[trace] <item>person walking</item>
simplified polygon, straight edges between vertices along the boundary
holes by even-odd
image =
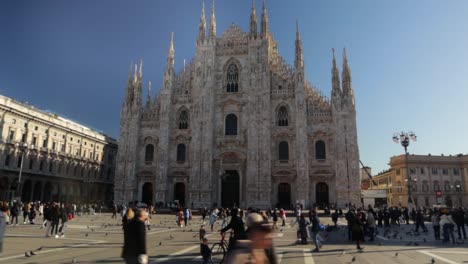
[[[112,208],[112,214],[111,218],[114,219],[112,218],[117,218],[117,206],[115,203]]]
[[[337,223],[339,216],[338,211],[339,210],[335,209],[335,212],[331,214],[332,221],[334,224],[333,230],[337,230],[338,228]]]
[[[285,226],[286,224],[285,225],[286,221],[286,212],[282,207],[280,210],[280,214],[282,221],[282,226]]]
[[[369,209],[367,213],[367,219],[366,223],[369,236],[370,236],[370,241],[374,241],[374,235],[376,227],[375,214],[373,210],[374,209]]]
[[[0,204],[0,255],[2,254],[3,248],[3,242],[4,236],[6,229],[6,217],[8,210],[8,206],[5,204]]]
[[[416,227],[415,232],[418,232],[420,226],[422,229],[424,233],[428,232],[428,230],[424,223],[424,217],[421,209],[418,209],[417,214],[416,212],[416,217],[415,221]]]
[[[351,209],[351,211],[349,223],[351,225],[352,235],[352,240],[355,241],[356,241],[356,248],[359,250],[361,250],[360,242],[364,240],[364,234],[362,226],[363,224],[358,217],[355,212],[354,209]]]
[[[453,220],[452,217],[446,214],[444,214],[441,216],[440,225],[443,230],[443,238],[444,236],[443,242],[449,242],[451,237],[452,240],[452,243],[455,243],[455,238],[453,232],[456,224]]]
[[[65,230],[67,225],[66,225],[68,221],[69,213],[67,208],[69,208],[63,206],[60,211],[60,216],[61,224],[59,228],[59,233],[58,237],[56,234],[56,238],[60,237],[61,238],[65,237]]]
[[[278,218],[277,208],[275,208],[272,213],[273,227],[273,229],[278,229],[278,224],[277,226]]]
[[[228,264],[248,263],[267,264],[277,264],[278,260],[274,249],[271,225],[265,223],[262,216],[256,213],[249,213],[246,220],[248,240],[244,240],[238,241],[238,246],[228,254],[225,263]]]
[[[216,208],[214,208],[211,213],[210,216],[209,220],[210,222],[211,231],[213,231],[213,227],[218,217],[218,209]]]
[[[18,225],[19,208],[18,208],[19,206],[16,201],[15,203],[14,201],[13,205],[10,210],[11,217],[10,219],[12,226],[14,221],[16,221],[15,222],[14,226]]]
[[[144,210],[139,208],[135,212],[135,217],[128,223],[126,232],[124,232],[124,244],[122,253],[122,257],[127,264],[148,264],[148,259],[146,247],[146,230],[144,222],[148,216]]]
[[[50,235],[53,236],[55,232],[55,237],[58,238],[58,228],[59,224],[60,214],[59,206],[57,204],[53,206],[51,210],[51,216],[52,222],[51,227],[52,227]]]
[[[431,219],[432,225],[433,227],[435,240],[440,240],[440,219],[439,212],[437,211],[432,215]]]
[[[312,235],[311,233],[312,239],[315,245],[315,250],[314,248],[313,252],[317,252],[320,250],[321,246],[320,242],[317,237],[320,230],[320,221],[317,215],[317,213],[315,209],[312,209],[311,211],[312,213],[310,219],[311,217],[311,222],[312,226],[311,229]]]
[[[205,220],[207,213],[207,208],[205,207],[201,209],[202,222],[205,222]]]
[[[462,239],[462,233],[463,235],[463,239],[466,240],[467,236],[466,237],[465,224],[465,212],[462,210],[464,209],[460,207],[460,208],[454,210],[454,212],[452,215],[452,217],[455,223],[456,223],[458,235],[458,239]]]
[[[303,244],[307,244],[307,227],[309,224],[309,223],[305,218],[304,214],[301,214],[300,219],[299,217],[298,225],[299,229],[298,231],[301,241],[300,243]]]

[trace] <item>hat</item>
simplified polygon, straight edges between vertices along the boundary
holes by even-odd
[[[260,214],[256,213],[250,213],[247,217],[246,221],[246,225],[249,231],[250,230],[258,230],[267,231],[267,232],[271,231],[271,226],[267,223],[264,222],[263,218]]]

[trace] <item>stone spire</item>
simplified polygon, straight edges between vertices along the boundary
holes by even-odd
[[[174,64],[175,51],[174,50],[174,31],[173,33],[172,31],[171,36],[170,44],[167,57],[167,61],[166,70],[173,70]]]
[[[269,26],[267,10],[265,0],[263,0],[262,14],[261,25],[261,35],[265,37],[269,32]]]
[[[134,74],[132,70],[133,65],[133,61],[130,65],[129,73],[127,82],[126,89],[125,103],[129,104],[130,103],[133,101],[134,95],[134,90],[133,86],[134,82]]]
[[[148,90],[147,99],[146,103],[147,107],[149,106],[152,100],[151,98],[152,92],[151,85],[151,81],[149,81],[148,86]]]
[[[302,43],[299,30],[298,22],[296,20],[296,32],[295,51],[295,67],[298,68],[303,68],[304,66],[303,56]]]
[[[334,97],[338,96],[339,97],[341,96],[340,79],[339,75],[339,71],[337,67],[335,55],[335,50],[333,47],[332,52],[333,52],[332,71],[332,96]]]
[[[139,69],[137,64],[135,64],[135,70],[134,74],[135,78],[134,85],[134,91],[135,101],[137,105],[141,105],[142,95],[142,81],[143,75],[142,71],[143,67],[143,60],[140,60],[140,62]]]
[[[255,4],[255,0],[252,0],[252,9],[250,19],[250,36],[255,38],[256,36],[257,38],[257,32],[258,34],[257,28],[258,22],[256,12]]]
[[[344,47],[343,52],[343,66],[342,79],[342,83],[343,95],[353,95],[353,92],[351,78],[351,71],[348,62],[347,57],[346,50]]]
[[[215,9],[215,0],[213,0],[212,5],[211,15],[210,22],[209,36],[210,40],[214,40],[216,37],[216,26]]]
[[[205,8],[204,1],[202,1],[202,7],[200,20],[199,25],[199,31],[198,36],[197,43],[203,43],[205,39],[206,35],[206,23],[205,12]]]

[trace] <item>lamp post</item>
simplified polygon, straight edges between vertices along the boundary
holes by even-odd
[[[19,175],[16,187],[16,189],[12,190],[12,198],[14,198],[16,194],[17,190],[19,192],[21,183],[23,166],[25,153],[28,148],[28,144],[24,142],[17,142],[16,144],[15,142],[15,147],[19,149],[21,152],[21,159],[20,166]],[[32,148],[35,146],[31,145],[31,149]],[[21,197],[21,194],[20,195]]]
[[[408,194],[408,209],[410,210],[412,206],[413,202],[411,194],[411,183],[412,181],[410,177],[408,163],[408,153],[407,149],[410,144],[410,141],[416,141],[417,137],[415,133],[411,131],[407,132],[402,132],[400,133],[395,133],[392,138],[394,142],[398,144],[399,143],[404,147],[405,153],[406,175],[407,186]]]

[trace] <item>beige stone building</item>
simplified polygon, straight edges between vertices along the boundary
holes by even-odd
[[[52,113],[40,110],[28,104],[19,102],[7,97],[0,96],[1,137],[0,142],[0,200],[5,200],[14,197],[21,197],[22,201],[72,201],[77,202],[100,201],[113,201],[113,184],[115,168],[115,159],[117,152],[117,141],[104,134]],[[18,187],[19,171],[21,170],[21,180]]]
[[[423,155],[408,155],[408,165],[411,184],[412,195],[415,205],[420,206],[431,206],[439,204],[450,206],[460,206],[468,204],[468,195],[467,191],[468,185],[468,155],[445,156]],[[390,159],[390,169],[372,177],[377,186],[370,182],[370,188],[387,190],[388,198],[388,204],[394,206],[402,205],[407,207],[408,195],[408,179],[406,171],[405,155],[395,156]],[[436,193],[440,192],[441,196],[438,201]]]
[[[358,203],[360,194],[359,157],[357,138],[355,98],[351,80],[351,70],[344,50],[341,79],[334,53],[331,59],[331,84],[332,90],[330,98],[323,96],[306,80],[301,37],[297,27],[296,32],[294,65],[288,65],[279,54],[278,43],[270,30],[267,9],[264,3],[259,24],[254,5],[250,11],[250,29],[245,31],[233,23],[221,35],[217,35],[214,5],[211,12],[210,22],[207,28],[203,7],[198,30],[195,58],[177,73],[174,68],[175,51],[173,37],[171,41],[161,87],[153,100],[152,93],[142,103],[142,66],[129,74],[126,93],[121,112],[121,124],[115,186],[116,202],[141,201],[151,203],[161,203],[177,200],[182,204],[196,206],[250,206],[262,208],[276,206],[288,207],[298,202],[305,206],[338,203],[341,207],[346,203]]]

